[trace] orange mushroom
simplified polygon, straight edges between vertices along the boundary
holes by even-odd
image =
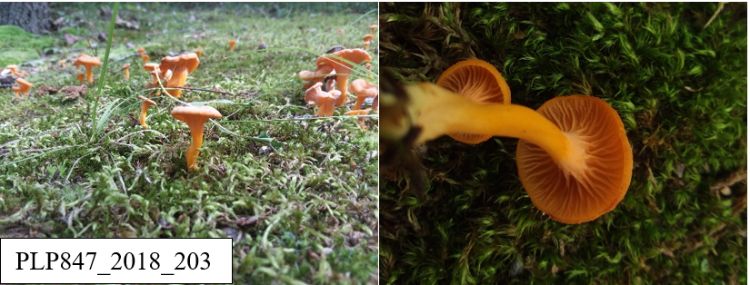
[[[305,92],[305,100],[306,102],[315,104],[318,108],[315,116],[324,117],[332,116],[334,112],[336,105],[337,99],[341,96],[341,92],[337,90],[332,90],[328,92],[322,90],[322,83],[318,82],[310,88]]]
[[[431,83],[420,83],[405,86],[405,92],[409,102],[405,111],[412,124],[420,128],[415,142],[422,143],[445,134],[461,132],[520,138],[516,160],[521,181],[535,206],[554,220],[571,224],[588,222],[612,210],[623,198],[629,186],[632,172],[632,150],[627,138],[623,124],[616,111],[604,101],[596,97],[579,95],[557,97],[548,101],[537,111],[519,105],[495,103],[479,103]]]
[[[152,106],[156,105],[156,103],[152,100],[143,96],[138,95],[138,99],[142,100],[141,108],[139,116],[139,121],[140,125],[144,128],[149,128],[146,122],[147,115],[148,109]]]
[[[468,59],[457,63],[445,70],[439,77],[436,84],[451,91],[459,94],[477,103],[497,103],[510,104],[511,100],[511,93],[508,85],[498,70],[492,65],[485,61],[477,59]],[[469,144],[477,144],[485,141],[491,138],[491,135],[462,133],[449,134],[454,139],[461,142]]]
[[[124,64],[122,68],[123,72],[123,76],[126,81],[130,79],[130,64],[128,63],[126,64]]]
[[[373,24],[369,26],[370,30],[371,35],[372,34],[376,34],[378,26],[375,24]]]
[[[146,84],[146,88],[154,88],[159,87],[159,75],[161,72],[159,68],[159,64],[155,63],[148,63],[143,66],[146,71],[151,75],[151,82]],[[160,90],[156,90],[154,95],[157,96],[161,94]]]
[[[228,50],[231,51],[233,51],[235,49],[236,43],[237,42],[236,39],[230,39],[228,42],[229,46]]]
[[[199,48],[196,48],[198,49],[194,49],[196,50],[194,51],[198,57],[203,57],[204,53],[203,49]]]
[[[373,34],[366,34],[363,38],[364,44],[364,48],[365,50],[369,49],[369,47],[374,37]]]
[[[304,89],[308,89],[316,83],[321,82],[329,75],[333,72],[333,67],[324,67],[315,71],[311,71],[303,70],[298,73],[298,77],[305,82],[303,86]]]
[[[347,90],[348,78],[351,74],[353,65],[358,64],[369,64],[372,59],[367,51],[360,49],[345,49],[324,55],[318,58],[316,62],[317,70],[324,70],[331,67],[336,73],[336,80],[337,88],[342,94],[338,99],[336,103],[337,106],[342,106],[348,101]]]
[[[194,53],[188,53],[172,57],[168,56],[163,58],[159,67],[163,75],[167,75],[169,72],[173,74],[170,76],[163,76],[166,78],[162,78],[166,81],[165,88],[182,88],[186,83],[188,74],[193,72],[199,66],[200,62],[198,56]],[[172,90],[168,90],[168,93],[175,97],[181,97],[182,90],[178,89],[174,89]]]
[[[159,68],[159,64],[155,63],[148,63],[143,66],[146,71],[151,75],[152,79],[152,83],[158,85],[158,76],[161,72]]]
[[[92,69],[95,67],[101,66],[101,61],[96,57],[91,56],[84,54],[82,54],[75,60],[74,65],[77,68],[82,65],[84,66],[86,74],[86,79],[88,82],[90,84],[94,82]]]
[[[146,64],[149,60],[150,62],[150,56],[148,55],[143,47],[139,47],[137,50],[138,55],[142,58],[144,64]]]
[[[358,79],[351,82],[350,91],[356,95],[357,99],[352,109],[353,110],[357,110],[361,109],[361,108],[367,98],[375,98],[378,94],[378,87],[375,85],[370,83],[363,79]]]
[[[199,150],[203,143],[203,137],[204,125],[207,120],[211,118],[216,119],[222,118],[222,114],[214,108],[209,106],[177,106],[170,112],[175,119],[185,122],[190,128],[192,140],[186,154],[187,168],[190,170],[197,170],[197,159],[199,154]]]
[[[33,84],[27,81],[22,78],[16,78],[16,82],[17,86],[13,86],[12,89],[15,93],[15,97],[20,97],[21,94],[25,94],[29,97],[29,92]]]

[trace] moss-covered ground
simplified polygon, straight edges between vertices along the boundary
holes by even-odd
[[[9,88],[0,90],[0,226],[0,235],[7,237],[142,237],[147,238],[230,237],[234,239],[234,275],[236,283],[365,283],[377,280],[377,119],[366,118],[367,130],[359,128],[356,118],[339,116],[352,106],[338,109],[334,118],[313,118],[314,109],[302,101],[302,83],[296,77],[297,71],[315,69],[315,59],[333,46],[361,47],[361,38],[377,20],[376,3],[343,4],[121,4],[120,18],[139,22],[140,30],[115,29],[110,50],[108,74],[102,84],[90,86],[84,97],[76,98],[75,93],[46,94],[42,89],[78,85],[71,59],[84,52],[104,59],[107,43],[96,39],[101,32],[106,39],[110,18],[110,4],[52,4],[53,18],[63,17],[65,25],[58,31],[42,36],[31,36],[16,29],[0,29],[2,63],[18,63],[35,85],[31,97],[15,99]],[[152,98],[159,104],[148,113],[149,130],[137,125],[139,102],[135,96],[151,93],[143,87],[149,78],[134,50],[142,46],[156,63],[164,56],[200,48],[206,51],[197,70],[189,76],[188,86],[209,91],[185,91],[181,100],[195,104],[208,104],[218,109],[225,117],[207,124],[197,172],[186,171],[184,154],[190,141],[189,127],[171,117],[170,110],[179,103],[164,96]],[[377,57],[373,48],[373,70],[356,69],[355,76],[377,81]],[[35,55],[31,58],[10,57],[5,53],[13,48]],[[120,66],[131,63],[131,80],[123,80]],[[238,37],[237,50],[228,53],[227,40]],[[70,45],[64,42],[65,33],[81,39]],[[28,39],[35,38],[34,44],[10,39]]]
[[[633,148],[634,166],[632,182],[626,197],[615,210],[592,222],[579,225],[565,225],[551,220],[533,206],[518,179],[514,159],[517,140],[497,137],[478,145],[465,145],[444,137],[391,159],[381,161],[381,230],[380,275],[384,283],[556,284],[746,284],[746,181],[747,29],[746,4],[578,4],[566,3],[544,4],[504,3],[478,4],[385,4],[381,5],[381,70],[390,69],[401,81],[434,81],[444,69],[461,59],[475,57],[489,61],[501,71],[510,85],[513,103],[535,108],[554,96],[578,93],[604,98],[620,113]],[[407,167],[410,153],[423,165],[417,168]],[[419,177],[426,177],[424,192],[409,186],[420,185]]]

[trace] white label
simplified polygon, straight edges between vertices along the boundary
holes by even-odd
[[[232,239],[0,239],[0,283],[186,283],[232,283]]]

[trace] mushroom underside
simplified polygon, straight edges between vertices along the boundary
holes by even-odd
[[[510,93],[507,84],[496,69],[488,63],[478,60],[466,60],[455,65],[447,70],[441,75],[436,84],[442,87],[468,98],[475,102],[488,103],[510,103]],[[488,135],[464,133],[453,133],[448,135],[459,142],[470,144],[476,144],[484,142],[493,136]]]
[[[559,167],[543,149],[521,139],[517,147],[517,165],[520,178],[524,187],[535,206],[554,220],[565,223],[573,224],[591,221],[612,210],[624,197],[630,184],[632,169],[632,151],[620,119],[615,110],[602,100],[592,96],[566,96],[552,99],[539,108],[538,112],[558,126],[570,138],[572,146],[581,150],[580,163],[585,164],[585,172],[574,175]]]

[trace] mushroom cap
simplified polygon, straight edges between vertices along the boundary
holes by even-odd
[[[316,60],[316,65],[318,69],[322,68],[326,66],[333,67],[338,72],[343,69],[350,70],[353,64],[357,64],[368,63],[372,61],[372,59],[368,52],[363,49],[356,48],[354,49],[345,49],[321,56]]]
[[[564,223],[573,224],[591,221],[612,210],[624,198],[631,180],[633,162],[632,151],[622,122],[616,111],[603,100],[592,96],[574,95],[554,98],[544,103],[537,111],[556,125],[570,138],[572,147],[581,148],[583,156],[579,158],[581,163],[585,165],[585,172],[575,177],[559,167],[547,153],[539,147],[523,140],[518,142],[516,159],[520,179],[534,205],[554,220]]]
[[[129,69],[130,68],[130,64],[128,63],[127,63],[123,65],[122,68],[123,69]]]
[[[22,78],[16,78],[15,82],[21,86],[26,87],[32,87],[33,85],[33,84],[26,80]]]
[[[145,70],[151,72],[159,69],[159,64],[155,63],[147,63],[143,66]]]
[[[143,47],[139,47],[137,50],[137,52],[139,55],[143,55],[145,53],[145,49]]]
[[[146,103],[150,105],[156,105],[156,103],[152,100],[146,97],[139,95],[138,98]]]
[[[443,72],[439,77],[436,84],[453,92],[457,93],[470,99],[475,102],[486,103],[500,103],[509,104],[511,101],[511,93],[508,85],[498,70],[491,64],[485,61],[477,59],[469,59],[456,63]],[[479,134],[456,133],[449,135],[454,139],[461,142],[469,144],[477,144],[488,140],[492,136]]]
[[[88,67],[95,66],[99,66],[102,64],[99,58],[84,54],[82,54],[74,61],[74,65],[77,66],[83,65]]]
[[[368,82],[364,79],[359,79],[353,80],[350,84],[350,90],[354,93],[356,94],[363,93],[370,90],[368,89],[378,89],[376,88],[378,87],[373,84]]]
[[[373,34],[366,34],[363,38],[364,41],[368,41],[368,42],[373,40],[374,36]]]
[[[179,68],[186,68],[188,73],[192,73],[199,65],[200,63],[199,57],[193,52],[175,56],[168,56],[163,58],[160,65],[160,70],[164,71],[169,70],[175,70]]]
[[[171,113],[174,118],[181,121],[188,123],[198,120],[200,121],[204,121],[210,118],[218,119],[222,118],[222,114],[217,110],[210,106],[195,106],[189,105],[187,106],[178,106],[174,107]]]

